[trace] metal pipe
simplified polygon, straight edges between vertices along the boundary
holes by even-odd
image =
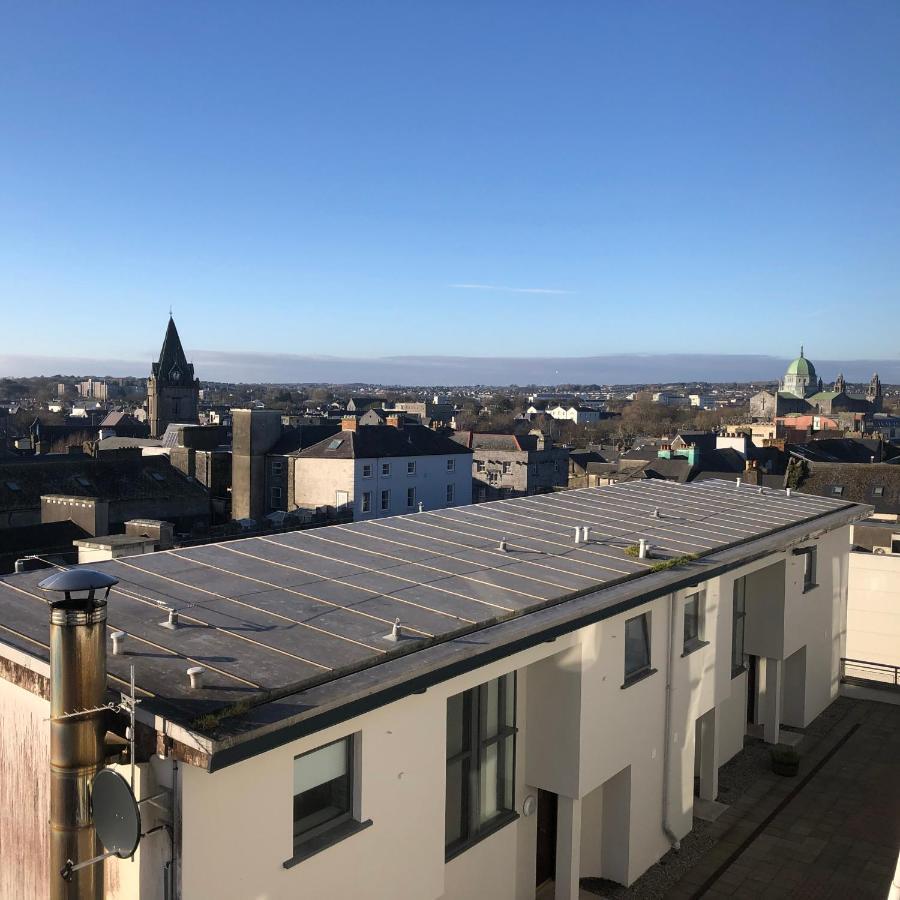
[[[668,623],[665,700],[665,722],[663,764],[662,817],[662,828],[672,847],[677,853],[681,847],[680,840],[671,827],[669,812],[670,774],[670,747],[673,742],[671,731],[671,719],[673,670],[675,651],[676,629],[675,629],[676,595],[674,591],[670,596]]]
[[[101,858],[95,865],[80,867],[83,862],[101,856],[102,852],[91,820],[90,793],[93,778],[104,765],[105,714],[102,710],[106,689],[106,631],[107,609],[105,599],[96,598],[92,589],[86,596],[76,599],[66,592],[66,600],[51,605],[50,624],[51,693],[50,700],[50,900],[103,900],[104,868]],[[62,718],[63,714],[80,709],[95,710],[82,716]],[[68,868],[70,876],[66,881],[61,873]]]

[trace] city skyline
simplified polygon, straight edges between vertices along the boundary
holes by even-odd
[[[19,7],[7,17],[0,43],[6,65],[0,107],[6,125],[0,151],[0,303],[17,351],[42,356],[95,357],[112,342],[124,359],[145,359],[170,303],[190,344],[224,353],[338,355],[359,359],[390,356],[588,356],[611,353],[795,353],[798,335],[823,358],[897,358],[890,329],[872,329],[873,318],[900,312],[900,120],[895,116],[900,82],[900,10],[894,3],[808,5],[579,5],[564,12],[499,3],[467,8],[267,5],[265,12],[233,4],[173,9],[115,6]]]

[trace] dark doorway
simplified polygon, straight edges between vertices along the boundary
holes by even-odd
[[[539,789],[538,795],[537,826],[536,869],[536,885],[540,886],[547,881],[555,878],[556,863],[557,815],[558,797],[555,793]]]
[[[747,722],[753,725],[756,721],[757,688],[758,666],[758,659],[755,655],[750,655],[748,661],[747,684]]]

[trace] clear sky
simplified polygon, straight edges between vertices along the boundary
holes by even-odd
[[[812,358],[896,358],[900,292],[900,4],[896,0],[845,2],[452,2],[5,3],[0,36],[0,353],[149,359],[158,352],[170,303],[187,349],[334,355],[573,356],[627,352],[744,352],[794,356],[802,340]]]

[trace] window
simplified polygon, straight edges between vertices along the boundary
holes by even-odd
[[[884,497],[884,486],[874,486],[873,489],[873,496],[878,497]]]
[[[416,503],[416,489],[411,487],[407,489],[407,508],[414,508]]]
[[[416,461],[407,461],[407,475],[414,475],[416,472]]]
[[[455,458],[448,458],[446,462],[446,467],[447,471],[451,472],[455,471]]]
[[[382,511],[386,511],[390,509],[390,490],[382,490],[381,492],[380,507]]]
[[[485,471],[485,465],[484,461],[480,460],[475,460],[475,468],[476,472],[480,473]]]
[[[683,653],[686,655],[704,644],[702,636],[702,612],[701,596],[700,592],[687,596],[684,607],[683,642]]]
[[[271,465],[271,471],[273,475],[281,475],[283,470],[283,465],[282,461],[273,461]]]
[[[356,736],[350,736],[294,758],[293,765],[293,819],[294,857],[285,863],[287,868],[319,850],[371,824],[359,822],[354,811],[355,775],[354,752],[356,748]]]
[[[504,475],[511,473],[511,462],[505,461],[502,464],[502,472]]]
[[[391,472],[391,466],[390,462],[383,462],[381,465],[381,474],[384,478],[390,476]]]
[[[734,584],[733,595],[732,649],[732,678],[744,671],[744,641],[746,606],[746,578],[742,577],[736,580]]]
[[[453,503],[455,494],[455,488],[454,484],[448,484],[446,487],[446,503]]]
[[[282,489],[276,486],[271,488],[271,500],[272,504],[276,504],[280,502],[282,497]]]
[[[817,586],[816,581],[816,565],[817,547],[808,547],[800,549],[794,552],[804,557],[804,570],[803,589],[804,593],[809,590]]]
[[[832,494],[839,496],[843,495],[844,487],[839,485],[832,486]]]
[[[367,478],[372,477],[373,472],[373,468],[372,464],[368,463],[362,465],[362,477]]]
[[[343,439],[335,439],[330,441],[326,449],[328,451],[333,451],[339,448],[343,444]]]
[[[484,501],[486,498],[487,490],[483,487],[479,487],[477,493],[477,497],[479,501]]]
[[[361,512],[366,513],[371,512],[371,502],[372,496],[371,492],[367,491],[362,493],[361,500]]]
[[[624,668],[625,680],[625,686],[648,675],[653,673],[650,664],[650,631],[649,612],[625,621],[625,664]]]
[[[447,704],[447,761],[445,827],[445,842],[447,857],[452,857],[504,824],[514,820],[515,722],[516,682],[512,673],[450,698]]]

